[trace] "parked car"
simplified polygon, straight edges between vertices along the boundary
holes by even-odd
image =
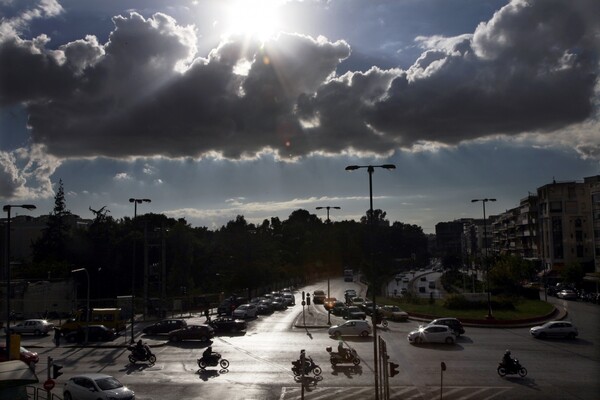
[[[573,339],[578,336],[578,331],[576,327],[569,321],[550,321],[540,326],[535,326],[530,329],[530,333],[533,337],[542,339],[547,338],[566,338]]]
[[[217,332],[238,332],[246,329],[247,325],[246,321],[224,316],[226,317],[218,317],[208,322],[208,325],[213,328]]]
[[[355,306],[359,306],[360,307],[365,301],[365,299],[361,297],[353,297],[351,300],[351,305]]]
[[[449,327],[457,337],[465,333],[465,329],[459,319],[448,317],[446,318],[439,318],[432,321],[427,325],[444,325]]]
[[[225,300],[218,306],[217,311],[217,315],[230,315],[239,305],[247,303],[246,299],[242,297],[231,296],[231,297]]]
[[[365,300],[359,307],[364,311],[366,315],[372,315],[373,311],[373,302],[369,300],[365,299]],[[376,309],[378,308],[376,305]]]
[[[323,304],[327,296],[323,290],[315,290],[313,293],[313,300],[314,304]]]
[[[29,365],[38,363],[39,359],[39,356],[37,352],[33,352],[21,346],[20,349],[20,355],[19,359]],[[6,343],[0,343],[0,362],[8,361],[7,353],[6,348]]]
[[[408,313],[402,310],[398,306],[392,305],[385,305],[379,308],[380,314],[385,318],[389,320],[396,321],[404,321],[408,320]]]
[[[273,313],[274,311],[273,305],[271,300],[265,298],[265,299],[261,300],[257,305],[257,314],[264,315]]]
[[[329,328],[328,333],[331,336],[338,337],[348,335],[357,335],[365,337],[372,333],[372,329],[368,322],[363,320],[348,320],[342,324],[333,326]]]
[[[187,322],[183,319],[164,319],[146,327],[143,329],[143,333],[150,335],[165,334],[177,329],[180,329],[187,326]]]
[[[183,328],[169,332],[168,337],[169,341],[176,342],[184,340],[199,340],[202,342],[206,342],[214,337],[215,332],[213,328],[208,325],[204,324],[198,325],[189,325]]]
[[[344,316],[344,319],[366,319],[366,313],[363,311],[357,306],[350,306],[346,308]]]
[[[284,292],[283,295],[284,300],[286,301],[286,305],[289,306],[295,306],[295,296],[290,292]]]
[[[88,341],[92,342],[103,341],[111,341],[116,337],[116,333],[114,329],[105,327],[104,325],[90,325],[81,328],[76,331],[70,332],[65,335],[65,340],[70,343],[80,343],[85,341],[86,331],[88,331]]]
[[[557,297],[561,299],[570,300],[577,300],[578,296],[578,295],[575,291],[568,289],[563,289],[557,293]]]
[[[25,334],[33,334],[37,336],[42,335],[46,335],[54,329],[54,324],[50,323],[46,320],[42,319],[29,319],[15,325],[10,326],[10,333]]]
[[[64,384],[63,391],[63,396],[64,400],[135,400],[135,393],[126,387],[115,378],[109,375],[96,373],[74,375]]]
[[[444,343],[451,344],[455,343],[455,336],[450,328],[445,325],[429,325],[425,326],[422,326],[417,329],[410,332],[407,336],[408,341],[415,344],[428,343]]]
[[[256,305],[247,303],[248,304],[243,304],[239,306],[233,311],[232,316],[234,318],[240,318],[244,319],[249,318],[255,318],[257,315],[257,307]]]
[[[271,301],[271,304],[274,310],[278,310],[279,311],[287,309],[287,307],[284,300],[280,297],[273,297]]]

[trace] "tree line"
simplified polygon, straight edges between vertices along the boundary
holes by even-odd
[[[393,274],[399,269],[426,265],[428,261],[427,239],[420,226],[387,221],[386,213],[380,210],[373,210],[373,220],[369,221],[369,212],[357,222],[353,220],[336,222],[323,221],[305,209],[294,210],[285,221],[274,217],[257,224],[249,223],[241,214],[217,230],[210,230],[205,227],[192,227],[184,218],[174,219],[161,214],[150,213],[131,218],[116,219],[108,215],[108,210],[95,211],[95,220],[85,229],[76,229],[73,223],[75,217],[67,208],[61,180],[55,198],[55,205],[47,220],[47,224],[40,238],[32,244],[33,260],[20,268],[15,277],[31,280],[53,278],[68,278],[73,268],[86,268],[90,276],[92,298],[106,298],[131,293],[132,272],[135,274],[136,292],[142,288],[146,261],[149,266],[149,296],[160,296],[159,281],[162,275],[163,261],[166,274],[166,295],[171,296],[235,291],[268,287],[276,282],[297,281],[312,277],[340,276],[345,268],[363,271],[370,279]]]

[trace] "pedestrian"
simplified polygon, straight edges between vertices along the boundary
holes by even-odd
[[[208,307],[207,307],[204,312],[204,314],[206,318],[206,322],[210,322],[210,311]]]
[[[54,338],[55,346],[58,347],[60,346],[60,342],[61,332],[60,328],[56,327],[54,329]]]

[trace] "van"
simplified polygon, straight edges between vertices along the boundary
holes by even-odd
[[[111,328],[118,332],[125,329],[126,323],[123,317],[121,308],[98,308],[91,310],[89,324],[99,325],[103,325],[109,328]],[[76,312],[75,316],[68,319],[61,325],[60,330],[63,335],[73,331],[75,331],[87,325],[87,318],[85,310],[80,310]]]

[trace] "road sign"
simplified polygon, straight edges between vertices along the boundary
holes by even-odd
[[[55,381],[52,379],[47,379],[43,384],[44,389],[48,391],[51,391],[55,386]]]

